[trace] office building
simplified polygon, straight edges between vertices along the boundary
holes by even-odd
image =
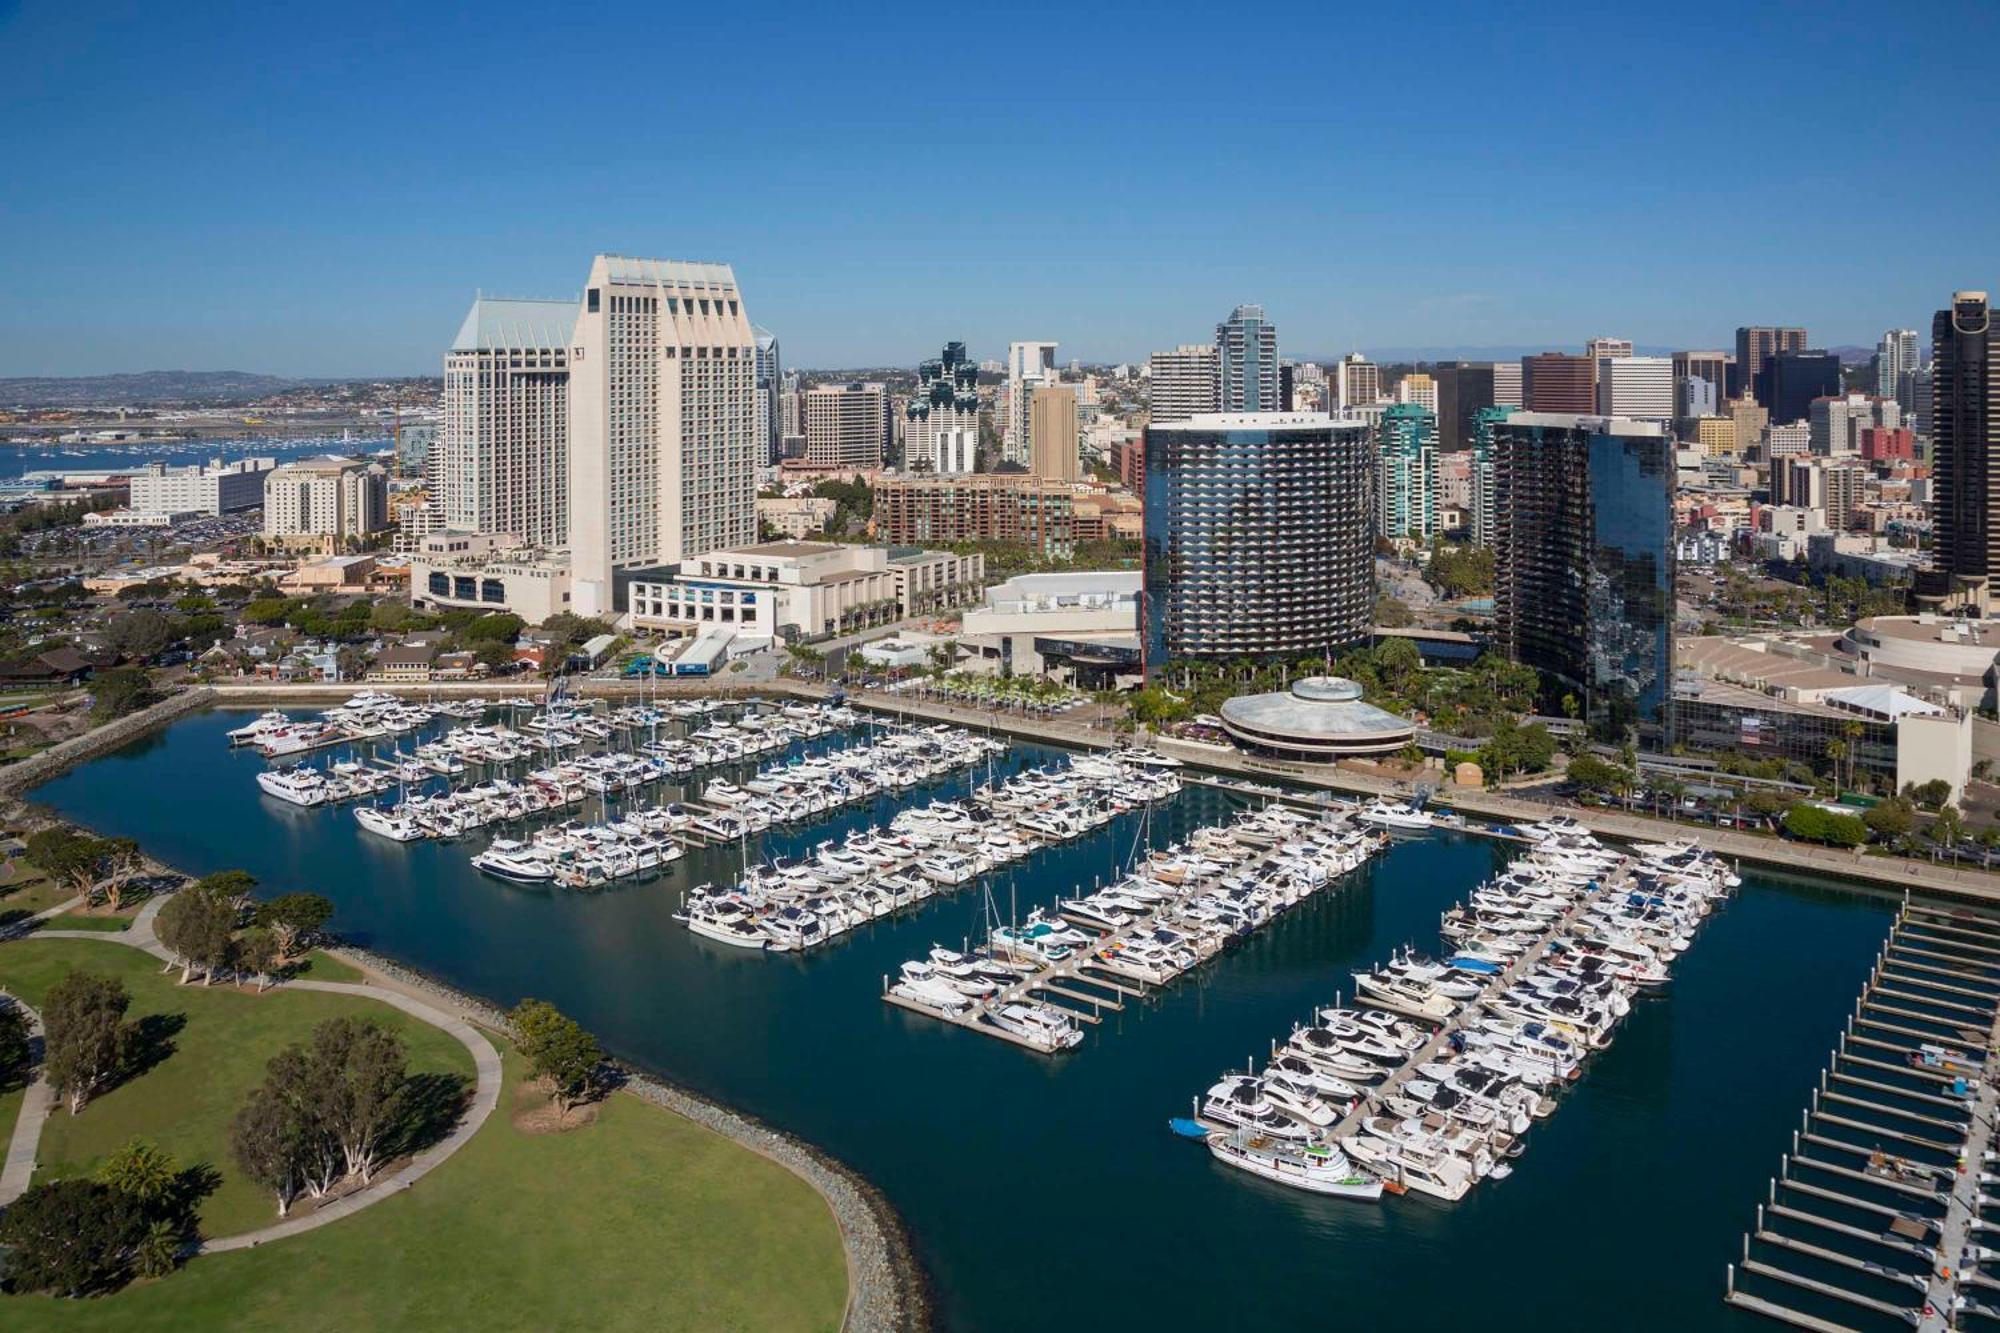
[[[456,532],[510,535],[532,546],[555,548],[568,543],[569,351],[577,314],[576,301],[480,299],[474,302],[445,356],[442,427],[428,479],[445,528]]]
[[[1495,363],[1456,362],[1436,365],[1429,372],[1435,386],[1435,411],[1437,415],[1437,446],[1440,452],[1455,452],[1466,448],[1471,440],[1477,413],[1496,404]],[[1518,375],[1518,362],[1514,367]]]
[[[1732,418],[1719,416],[1703,416],[1695,419],[1695,436],[1699,448],[1705,457],[1727,458],[1739,457],[1741,453],[1736,423]]]
[[[973,541],[994,541],[1023,544],[1045,556],[1065,558],[1073,554],[1076,537],[1075,487],[1022,474],[980,474],[969,476],[908,477],[884,476],[874,488],[873,518],[881,539],[900,545],[937,545]]]
[[[1430,409],[1413,402],[1400,402],[1386,409],[1376,427],[1377,445],[1375,475],[1377,535],[1394,543],[1427,546],[1438,530],[1437,416]]]
[[[1496,595],[1498,642],[1511,658],[1544,673],[1557,692],[1574,695],[1594,734],[1620,740],[1636,729],[1655,738],[1669,733],[1673,675],[1675,450],[1661,423],[1565,414],[1516,412],[1495,428],[1497,480]]]
[[[1821,511],[1826,529],[1842,531],[1852,527],[1854,514],[1862,502],[1864,485],[1870,471],[1860,459],[1853,457],[1834,458],[1795,456],[1775,460],[1772,467],[1773,501],[1777,504]]]
[[[1474,545],[1491,548],[1496,541],[1497,507],[1495,431],[1517,408],[1497,405],[1481,409],[1475,416],[1470,443],[1471,464],[1469,479],[1469,535]]]
[[[1184,344],[1170,351],[1154,352],[1149,359],[1149,420],[1157,425],[1185,420],[1192,416],[1215,411],[1219,392],[1216,346]]]
[[[1524,404],[1523,364],[1518,360],[1492,363],[1493,385],[1493,405],[1500,407],[1521,408]]]
[[[1715,401],[1719,404],[1729,397],[1729,371],[1732,359],[1729,353],[1717,350],[1676,351],[1672,356],[1673,372],[1676,382],[1692,377],[1701,378],[1713,386]]]
[[[1664,357],[1639,357],[1628,353],[1620,356],[1601,356],[1597,363],[1598,414],[1656,421],[1670,420],[1675,414],[1675,399],[1671,360]]]
[[[1365,480],[1370,444],[1368,426],[1359,420],[1313,414],[1219,413],[1147,428],[1145,447],[1144,596],[1142,634],[1149,674],[1175,659],[1321,655],[1365,641],[1372,619],[1374,594],[1371,528]]]
[[[1634,355],[1634,348],[1630,339],[1600,337],[1588,339],[1585,345],[1585,355],[1592,365],[1594,374],[1599,372],[1601,362],[1608,358],[1627,358]]]
[[[620,576],[722,547],[749,544],[756,535],[755,500],[762,434],[757,415],[754,334],[730,266],[601,255],[594,260],[573,335],[569,407],[570,540],[576,613],[600,617],[621,608]]]
[[[1842,394],[1842,375],[1838,356],[1828,351],[1814,349],[1797,351],[1782,351],[1765,358],[1758,373],[1758,399],[1767,409],[1773,422],[1789,422],[1807,420],[1813,399]]]
[[[969,361],[964,342],[955,341],[946,343],[939,357],[919,364],[918,385],[904,409],[904,466],[908,471],[953,475],[976,471],[980,403],[976,367]]]
[[[1807,410],[1812,453],[1822,456],[1853,455],[1860,451],[1862,430],[1873,427],[1897,427],[1902,424],[1901,409],[1894,400],[1856,393],[1814,399]]]
[[[1910,406],[1904,396],[1907,392],[1906,376],[1921,368],[1923,362],[1917,331],[1913,329],[1896,329],[1885,332],[1879,341],[1875,359],[1876,392],[1879,397],[1896,399],[1906,409]]]
[[[1593,415],[1596,407],[1595,364],[1587,358],[1558,352],[1546,352],[1522,358],[1524,406],[1530,411]]]
[[[1789,327],[1748,326],[1736,330],[1736,350],[1729,392],[1732,397],[1751,392],[1767,408],[1771,405],[1755,390],[1766,359],[1780,352],[1805,351],[1807,344],[1807,331],[1803,328]]]
[[[1349,412],[1382,399],[1380,367],[1354,351],[1336,363],[1333,371],[1335,404],[1341,412]]]
[[[1762,442],[1767,462],[1775,463],[1780,458],[1797,455],[1809,455],[1811,451],[1811,433],[1808,421],[1782,423],[1774,422],[1766,427],[1762,436]]]
[[[1675,416],[1679,421],[1690,421],[1717,415],[1720,404],[1716,385],[1703,376],[1677,376],[1674,382]]]
[[[783,376],[780,349],[776,334],[753,324],[757,416],[762,432],[759,456],[767,463],[776,463],[781,455],[781,443],[784,432],[782,402]]]
[[[266,476],[277,466],[275,458],[246,458],[226,463],[219,457],[204,465],[173,467],[154,461],[130,475],[129,509],[133,514],[218,516],[264,504]]]
[[[1862,460],[1873,463],[1911,462],[1915,457],[1915,439],[1913,431],[1907,427],[1863,427],[1860,431],[1859,453]]]
[[[803,409],[806,439],[805,462],[812,466],[845,470],[876,470],[882,467],[886,445],[885,433],[888,416],[888,394],[883,384],[854,382],[840,385],[816,385],[803,392]]]
[[[1749,395],[1745,394],[1728,405],[1727,413],[1735,425],[1737,442],[1736,451],[1739,456],[1745,455],[1754,446],[1761,444],[1769,422],[1769,413]]]
[[[1435,416],[1438,412],[1439,394],[1437,383],[1430,374],[1423,372],[1409,372],[1396,383],[1395,402],[1400,405],[1416,405]]]
[[[1036,390],[1030,402],[1030,471],[1035,477],[1058,482],[1075,482],[1080,475],[1077,395],[1073,387],[1049,384]]]
[[[1961,291],[1954,294],[1951,307],[1935,314],[1932,331],[1931,457],[1935,487],[1935,560],[1949,598],[1974,605],[1983,613],[1990,609],[1992,580],[2000,571],[2000,332],[1994,328],[1986,292]]]
[[[530,624],[540,624],[550,616],[572,610],[572,586],[568,552],[540,550],[511,535],[445,531],[429,534],[415,543],[410,562],[410,594],[413,607],[432,610],[476,610],[483,613],[510,612]]]
[[[440,433],[439,423],[435,420],[407,422],[399,420],[392,426],[392,445],[395,476],[404,479],[429,479]]]
[[[1007,410],[1002,438],[1001,458],[1005,462],[1026,464],[1029,444],[1028,404],[1035,387],[1056,381],[1055,353],[1058,343],[1043,341],[1012,342],[1009,347],[1007,391]]]
[[[1910,374],[1909,411],[1913,429],[1919,436],[1929,439],[1932,434],[1935,399],[1935,366],[1928,365]]]
[[[363,460],[328,456],[294,461],[264,473],[264,536],[291,545],[311,545],[332,550],[364,540],[388,527],[388,475],[383,466]]]
[[[1224,322],[1217,324],[1215,339],[1218,383],[1218,410],[1226,413],[1271,412],[1279,410],[1279,356],[1276,330],[1260,305],[1239,305]]]

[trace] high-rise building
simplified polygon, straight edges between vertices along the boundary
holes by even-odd
[[[1732,358],[1728,353],[1717,350],[1678,351],[1672,354],[1673,373],[1676,381],[1691,377],[1699,377],[1713,386],[1716,404],[1725,401],[1729,395],[1729,369]]]
[[[1655,738],[1671,732],[1675,592],[1673,499],[1677,472],[1674,445],[1661,423],[1526,411],[1511,416],[1495,428],[1497,480],[1496,603],[1499,642],[1512,659],[1535,668],[1577,700],[1594,734],[1620,741],[1636,729]]]
[[[1808,407],[1808,418],[1812,453],[1822,456],[1843,456],[1859,453],[1862,429],[1872,427],[1896,427],[1902,424],[1901,410],[1896,401],[1858,393],[1817,398]]]
[[[1375,475],[1377,535],[1393,542],[1412,542],[1426,547],[1437,532],[1437,416],[1432,410],[1414,402],[1400,402],[1385,410],[1376,428],[1377,446]]]
[[[904,467],[908,471],[953,475],[976,471],[979,409],[978,368],[969,361],[963,341],[947,342],[939,357],[919,364],[918,387],[905,406]]]
[[[1594,374],[1600,370],[1600,363],[1607,358],[1628,358],[1634,355],[1634,346],[1630,339],[1602,337],[1588,339],[1585,345],[1585,356],[1592,363]]]
[[[1429,373],[1435,384],[1438,448],[1440,452],[1453,452],[1464,449],[1471,440],[1477,414],[1484,408],[1496,405],[1495,363],[1461,362],[1434,365]]]
[[[873,470],[882,467],[885,446],[884,433],[887,409],[887,390],[881,383],[854,383],[812,386],[803,393],[806,443],[805,461],[812,465],[831,468]]]
[[[569,540],[568,448],[569,350],[578,312],[575,301],[481,299],[475,301],[445,357],[442,428],[435,454],[427,469],[443,525],[453,531],[512,536],[533,547],[560,548]]]
[[[763,432],[760,444],[760,457],[767,463],[776,463],[781,455],[781,443],[784,432],[781,399],[783,376],[780,348],[776,335],[758,326],[752,325],[755,349],[756,403],[757,416]]]
[[[1772,421],[1783,423],[1807,420],[1813,399],[1842,393],[1842,374],[1838,356],[1827,350],[1780,351],[1764,359],[1756,381],[1758,400],[1769,410]]]
[[[569,410],[570,539],[574,610],[587,617],[612,614],[622,600],[620,574],[683,560],[706,551],[752,544],[756,538],[755,496],[761,432],[757,414],[754,335],[730,266],[600,255],[593,262],[572,340]]]
[[[1906,409],[1911,405],[1902,397],[1906,392],[1905,375],[1920,368],[1923,363],[1917,331],[1913,329],[1887,330],[1879,340],[1875,360],[1876,392],[1878,396],[1897,399]]]
[[[305,537],[324,549],[337,549],[351,539],[364,539],[388,526],[388,478],[386,468],[362,459],[327,456],[294,461],[264,472],[264,537],[291,542]]]
[[[1927,439],[1931,438],[1934,419],[1935,397],[1935,365],[1928,365],[1910,374],[1910,400],[1909,409],[1913,428],[1918,435]]]
[[[1476,414],[1470,442],[1471,464],[1469,480],[1470,502],[1469,526],[1471,538],[1475,545],[1490,548],[1495,542],[1497,519],[1497,475],[1495,433],[1498,426],[1509,418],[1518,408],[1496,405],[1480,409]]]
[[[1031,474],[1044,480],[1070,482],[1078,480],[1080,473],[1077,395],[1074,389],[1065,385],[1045,385],[1035,391],[1030,404]]]
[[[1694,423],[1697,444],[1705,457],[1727,458],[1740,456],[1736,423],[1731,417],[1709,415],[1696,418]]]
[[[2000,570],[2000,332],[1994,325],[1985,291],[1955,292],[1950,308],[1936,312],[1932,329],[1933,399],[1930,426],[1934,487],[1935,563],[1947,582],[1946,596],[1969,601],[1983,611],[1991,605],[1991,583]]]
[[[1516,408],[1522,407],[1524,403],[1523,368],[1520,360],[1492,363],[1494,406]]]
[[[1373,615],[1374,575],[1365,481],[1369,449],[1368,427],[1362,421],[1314,414],[1220,413],[1147,428],[1145,437],[1143,642],[1149,672],[1181,657],[1217,658],[1322,655],[1366,640]]]
[[[1216,411],[1219,391],[1216,346],[1184,344],[1170,351],[1154,352],[1149,359],[1149,421],[1159,424],[1185,420],[1191,416]]]
[[[1716,415],[1720,404],[1717,385],[1700,375],[1676,376],[1674,384],[1675,416],[1678,420],[1689,421]]]
[[[1670,420],[1675,414],[1675,398],[1671,359],[1663,357],[1643,357],[1627,355],[1600,357],[1597,366],[1597,411],[1601,415],[1660,421]]]
[[[1806,350],[1808,330],[1798,327],[1745,326],[1737,328],[1735,359],[1733,369],[1734,378],[1728,388],[1732,397],[1749,391],[1768,408],[1770,404],[1755,389],[1766,359],[1780,352]]]
[[[1270,412],[1279,410],[1279,355],[1276,329],[1260,305],[1239,305],[1215,330],[1218,384],[1218,410],[1225,413]]]
[[[1018,341],[1009,344],[1006,417],[1002,437],[1002,461],[1025,464],[1028,460],[1029,436],[1028,409],[1034,387],[1056,381],[1055,351],[1059,344],[1051,341]]]
[[[1528,411],[1589,414],[1596,412],[1595,364],[1584,357],[1556,352],[1547,352],[1522,358],[1524,404]]]
[[[1769,413],[1747,393],[1728,404],[1728,414],[1735,426],[1736,438],[1735,452],[1741,457],[1753,447],[1761,443],[1769,423]]]
[[[1439,391],[1437,381],[1427,372],[1411,372],[1404,375],[1397,383],[1395,391],[1395,402],[1400,405],[1417,405],[1436,417],[1439,405]]]
[[[1357,352],[1350,352],[1333,365],[1333,404],[1344,412],[1351,412],[1355,409],[1380,400],[1382,396],[1382,368]]]

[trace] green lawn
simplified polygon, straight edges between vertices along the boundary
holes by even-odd
[[[86,930],[116,933],[126,930],[131,925],[132,915],[103,915],[87,912],[68,912],[51,919],[41,929]]]
[[[128,1019],[152,1018],[159,1027],[185,1023],[167,1035],[172,1050],[152,1068],[97,1098],[78,1117],[59,1110],[49,1119],[40,1144],[38,1179],[87,1173],[104,1157],[136,1135],[151,1138],[186,1166],[205,1162],[220,1172],[220,1185],[199,1208],[203,1235],[221,1236],[259,1227],[275,1219],[274,1201],[240,1175],[227,1150],[227,1123],[263,1076],[267,1058],[292,1041],[305,1041],[314,1025],[327,1017],[364,1012],[405,1035],[412,1073],[442,1072],[458,1076],[469,1086],[474,1073],[470,1054],[453,1038],[386,1005],[352,997],[277,988],[259,996],[221,987],[178,986],[178,969],[162,975],[160,963],[142,952],[106,941],[29,939],[0,945],[0,982],[38,1008],[50,984],[77,966],[121,978],[134,998]]]
[[[360,970],[319,950],[311,950],[301,961],[293,975],[297,978],[317,981],[350,983],[364,981],[365,977]]]
[[[468,1146],[411,1190],[309,1235],[237,1253],[199,1257],[173,1277],[88,1301],[0,1297],[0,1326],[107,1333],[178,1333],[182,1330],[334,1330],[355,1333],[423,1328],[501,1330],[837,1330],[846,1298],[845,1262],[834,1220],[820,1196],[790,1172],[680,1117],[621,1094],[609,1100],[596,1124],[564,1134],[524,1134],[509,1119],[512,1089]],[[508,1056],[509,1082],[523,1073],[519,1061]]]
[[[75,896],[70,889],[49,879],[20,859],[16,858],[0,866],[0,923],[35,914],[66,901]]]

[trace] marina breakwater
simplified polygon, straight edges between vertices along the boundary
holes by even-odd
[[[204,687],[193,687],[182,690],[146,708],[96,727],[82,734],[0,769],[0,796],[15,796],[76,766],[117,749],[146,734],[216,703],[216,695]]]

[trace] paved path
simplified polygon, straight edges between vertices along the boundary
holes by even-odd
[[[301,980],[284,983],[282,987],[349,995],[384,1003],[442,1030],[459,1040],[473,1058],[477,1077],[472,1104],[445,1139],[419,1153],[397,1171],[311,1212],[252,1231],[197,1244],[195,1253],[215,1253],[249,1248],[315,1229],[345,1217],[411,1186],[456,1152],[483,1126],[498,1104],[503,1081],[501,1058],[492,1043],[470,1023],[415,995],[375,984]],[[51,1100],[44,1096],[40,1115],[30,1116],[29,1103],[41,1086],[38,1073],[36,1085],[31,1086],[9,1148],[5,1177],[0,1177],[0,1206],[10,1201],[26,1188],[34,1163],[34,1152]],[[41,931],[35,938],[83,939],[135,948],[167,961],[179,961],[157,938],[154,922],[168,895],[151,898],[124,932],[78,931]],[[22,1159],[20,1186],[8,1193],[15,1179],[17,1158]]]
[[[10,997],[27,1015],[31,1033],[30,1055],[31,1071],[0,1174],[0,1209],[8,1206],[29,1188],[36,1163],[36,1148],[45,1122],[56,1101],[45,1080],[41,1052],[42,1026],[39,1014],[16,997]]]

